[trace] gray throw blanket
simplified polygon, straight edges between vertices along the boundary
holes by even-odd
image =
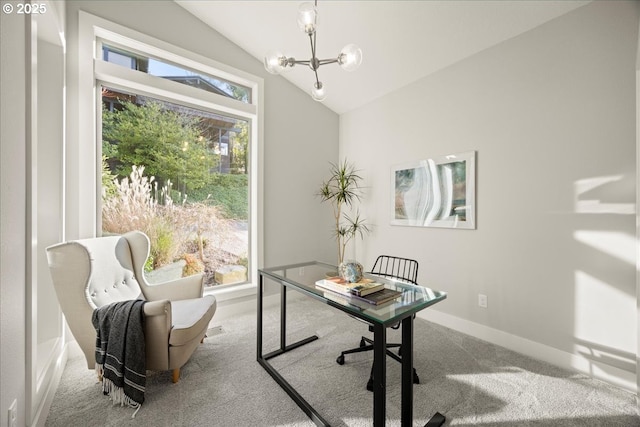
[[[144,300],[131,300],[114,303],[95,309],[92,315],[92,322],[97,334],[95,355],[96,363],[96,370],[103,382],[103,393],[110,396],[114,404],[126,405],[137,409],[133,417],[144,401],[144,395],[146,383],[146,376],[144,322]]]

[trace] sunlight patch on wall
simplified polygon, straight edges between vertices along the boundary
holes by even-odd
[[[575,213],[602,214],[621,214],[623,215],[635,213],[635,203],[609,203],[603,202],[602,197],[607,195],[607,185],[622,181],[623,175],[615,175],[613,176],[606,176],[582,179],[576,181],[574,185],[575,203]]]
[[[635,329],[635,295],[631,295],[583,271],[575,271],[575,338],[585,343],[597,343],[600,349],[611,355],[627,352],[635,353],[636,346]]]

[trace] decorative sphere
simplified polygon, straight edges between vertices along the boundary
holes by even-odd
[[[339,265],[338,270],[340,276],[348,282],[351,283],[359,282],[363,277],[363,266],[356,261],[350,260],[343,262]]]

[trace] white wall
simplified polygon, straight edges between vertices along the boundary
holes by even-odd
[[[46,191],[38,191],[38,243],[41,248],[38,252],[37,327],[37,341],[39,345],[59,337],[62,323],[59,307],[55,304],[56,296],[52,281],[49,273],[45,250],[47,246],[60,242],[63,238],[62,226],[63,220],[62,170],[64,149],[63,140],[64,127],[63,94],[64,76],[64,56],[62,47],[45,41],[40,40],[38,44],[38,56],[40,67],[38,75],[38,160],[38,188],[45,188]]]
[[[636,121],[636,204],[640,198],[640,178],[637,171],[640,170],[640,22],[639,29],[637,49],[636,60],[636,109],[635,113]],[[640,369],[637,368],[640,364],[640,275],[636,273],[636,284],[637,330],[638,342],[636,354],[636,375],[637,393],[638,396],[637,403],[640,408]],[[640,240],[640,210],[636,207],[636,238]],[[636,250],[636,269],[640,272],[640,251]]]
[[[8,408],[15,399],[17,403],[17,425],[29,425],[38,422],[38,418],[47,405],[47,392],[57,380],[61,372],[58,358],[62,352],[61,339],[61,320],[46,265],[44,247],[60,239],[60,194],[54,187],[38,194],[39,178],[45,183],[60,177],[61,171],[62,143],[63,53],[59,31],[60,4],[47,4],[49,13],[38,17],[3,11],[1,40],[2,68],[0,84],[2,88],[1,107],[1,195],[2,253],[0,281],[0,319],[1,377],[0,425],[7,425]],[[44,162],[38,163],[38,155],[43,156]],[[59,220],[49,222],[56,215]]]
[[[26,339],[25,322],[26,245],[25,241],[26,229],[26,178],[25,174],[26,156],[26,142],[25,127],[26,105],[25,92],[26,78],[25,41],[27,37],[27,25],[25,17],[1,13],[0,18],[0,85],[2,92],[0,99],[0,159],[2,163],[0,171],[0,363],[1,388],[0,393],[0,425],[6,426],[8,409],[14,399],[18,400],[18,416],[19,426],[25,423],[25,343]]]
[[[493,331],[495,340],[521,350],[530,344],[552,361],[594,372],[601,368],[635,385],[635,355],[637,347],[635,276],[635,64],[640,3],[634,2],[595,2],[416,82],[340,118],[340,154],[356,160],[371,188],[364,202],[365,214],[375,227],[359,258],[369,266],[377,254],[386,253],[417,258],[420,263],[419,283],[448,292],[448,299],[432,309],[441,321],[461,329]],[[460,230],[390,226],[390,169],[394,164],[472,150],[477,152],[477,230]],[[478,293],[488,294],[488,309],[478,308]]]

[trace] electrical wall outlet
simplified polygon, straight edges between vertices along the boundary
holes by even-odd
[[[8,427],[17,427],[17,399],[14,399],[8,410],[8,424],[7,422]]]
[[[488,300],[487,295],[481,294],[479,294],[478,297],[478,303],[479,307],[483,308],[487,308],[488,306]]]

